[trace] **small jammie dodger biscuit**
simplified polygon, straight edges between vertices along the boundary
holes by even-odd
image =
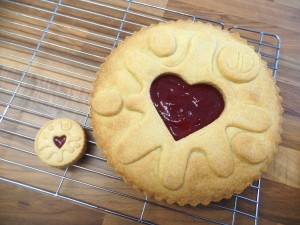
[[[83,129],[80,124],[73,120],[66,118],[59,118],[49,121],[43,125],[37,134],[35,140],[35,150],[39,158],[45,163],[51,166],[58,167],[65,167],[79,160],[84,153],[86,149],[86,137]]]

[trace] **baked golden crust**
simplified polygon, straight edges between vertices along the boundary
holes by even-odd
[[[266,170],[266,164],[270,161],[280,142],[282,116],[281,98],[275,81],[267,65],[239,35],[230,33],[208,24],[189,21],[173,21],[145,28],[129,37],[112,52],[97,74],[91,101],[92,124],[97,144],[102,150],[102,154],[107,157],[108,162],[125,180],[147,195],[152,195],[158,200],[165,200],[169,203],[187,204],[196,205],[200,203],[205,205],[209,202],[231,197],[235,193],[240,193]],[[167,72],[176,74],[189,84],[210,83],[217,87],[222,94],[225,102],[225,107],[220,117],[210,124],[182,139],[175,141],[157,112],[151,100],[149,91],[152,81],[158,76]]]

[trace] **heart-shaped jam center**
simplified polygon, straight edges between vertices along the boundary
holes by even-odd
[[[56,135],[53,139],[54,143],[59,149],[63,146],[66,141],[66,136],[64,135],[59,137],[57,136]]]
[[[224,101],[222,95],[216,87],[205,83],[201,83],[193,85],[189,85],[185,81],[171,73],[165,73],[154,80],[150,89],[150,95],[156,109],[175,140],[177,141],[202,128],[211,123],[219,117],[224,108]]]

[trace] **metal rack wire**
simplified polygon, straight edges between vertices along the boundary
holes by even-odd
[[[3,0],[0,7],[1,14],[0,67],[1,65],[0,84],[0,180],[83,205],[145,224],[180,224],[197,224],[203,222],[219,224],[236,224],[245,219],[252,224],[258,224],[258,215],[261,181],[256,182],[243,193],[226,200],[208,206],[188,207],[171,206],[154,200],[134,191],[106,166],[106,159],[101,157],[91,134],[92,129],[89,123],[89,95],[91,84],[100,65],[113,48],[127,36],[144,26],[173,19],[190,19],[194,21],[200,20],[212,23],[224,29],[224,24],[217,21],[134,0],[125,1],[121,0],[106,2],[83,0],[72,1],[68,0],[21,1]],[[45,166],[37,160],[33,148],[34,136],[42,124],[48,120],[64,116],[70,117],[80,122],[88,134],[88,151],[80,162],[63,170]],[[238,32],[249,41],[268,63],[269,68],[273,70],[273,76],[276,77],[280,48],[280,38],[276,35],[233,25],[229,30]]]

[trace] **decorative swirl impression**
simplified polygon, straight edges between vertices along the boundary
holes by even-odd
[[[110,90],[105,90],[107,91],[97,92],[96,96],[93,99],[91,103],[93,110],[94,110],[99,114],[103,116],[113,116],[117,114],[122,110],[123,102],[122,98],[115,92]]]
[[[149,38],[149,46],[151,50],[156,56],[161,57],[166,57],[171,55],[175,52],[177,47],[176,40],[173,33],[168,29],[161,29],[163,28],[159,29],[155,32],[153,32]]]
[[[241,45],[239,46],[228,46],[222,49],[218,57],[218,65],[219,69],[224,76],[231,81],[239,83],[243,82],[247,82],[253,79],[257,76],[259,68],[259,58],[251,48],[247,46]]]

